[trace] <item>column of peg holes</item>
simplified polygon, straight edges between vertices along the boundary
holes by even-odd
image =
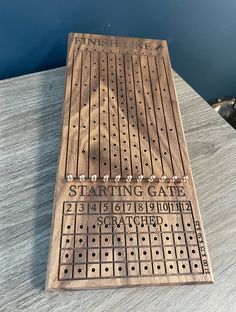
[[[165,57],[160,58],[150,54],[128,53],[121,51],[109,53],[93,48],[84,50],[80,47],[74,51],[72,69],[70,105],[70,111],[68,123],[68,139],[66,153],[66,167],[65,177],[69,174],[78,178],[81,174],[88,178],[95,174],[99,179],[108,174],[111,179],[118,175],[125,177],[131,175],[136,179],[140,174],[145,177],[166,175],[168,177],[175,175],[181,177],[185,175],[185,169],[183,159],[182,143],[179,138],[177,123],[179,124],[179,115],[173,102],[174,95],[170,86],[171,81],[166,70]]]
[[[200,254],[194,227],[194,219],[190,208],[192,204],[188,201],[180,202],[148,202],[135,201],[131,202],[64,202],[62,226],[61,229],[61,241],[58,278],[60,280],[108,278],[148,276],[202,274],[203,270]],[[97,225],[97,219],[98,215],[103,217],[116,216],[116,217],[135,216],[143,217],[144,222],[136,225],[132,223],[128,223],[124,225]],[[146,224],[145,219],[146,215],[161,215],[163,219],[163,224]],[[176,212],[172,212],[172,223],[167,222],[171,207],[177,207]]]

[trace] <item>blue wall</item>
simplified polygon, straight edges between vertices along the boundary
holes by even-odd
[[[43,0],[39,1],[27,0],[0,0],[0,33],[1,37],[0,58],[0,79],[57,67],[65,64],[67,37],[68,32],[81,32],[155,38],[168,40],[171,59],[174,69],[206,99],[219,96],[236,94],[236,0],[228,0],[134,0]]]

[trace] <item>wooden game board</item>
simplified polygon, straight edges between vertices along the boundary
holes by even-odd
[[[74,33],[69,35],[66,84],[61,139],[61,144],[55,194],[47,283],[47,289],[83,289],[140,285],[149,285],[203,283],[209,283],[213,280],[202,222],[198,206],[171,69],[166,42],[157,40],[93,35]]]

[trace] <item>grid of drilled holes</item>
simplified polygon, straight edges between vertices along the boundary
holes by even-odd
[[[63,221],[60,260],[60,279],[73,279],[119,277],[132,276],[147,276],[172,274],[176,275],[181,274],[198,274],[202,273],[202,269],[198,247],[191,213],[182,215],[176,216],[176,222],[172,224],[168,224],[168,217],[163,214],[163,224],[159,225],[142,223],[137,225],[131,223],[127,225],[98,225],[96,216],[86,215],[81,220],[81,215],[77,214],[79,207],[74,201],[70,207],[67,202],[64,210]],[[70,208],[69,214],[67,206]]]
[[[145,176],[164,174],[168,176],[175,174],[182,176],[183,172],[179,163],[181,152],[175,127],[175,117],[172,111],[167,76],[160,79],[157,72],[157,64],[154,57],[125,54],[80,52],[82,56],[76,64],[75,74],[78,81],[81,81],[81,87],[77,82],[73,85],[75,92],[80,86],[80,105],[78,105],[78,96],[73,96],[70,111],[80,116],[79,121],[75,121],[72,115],[70,126],[75,132],[78,128],[78,134],[69,139],[68,145],[67,171],[69,166],[72,176],[78,176],[84,173],[87,178],[94,174],[101,178],[105,175],[112,177],[119,175],[124,176],[131,175],[137,178],[141,173]],[[77,158],[70,151],[78,144]],[[77,65],[81,65],[81,78],[78,77]],[[76,161],[78,166],[70,165],[71,161]],[[168,126],[166,122],[166,116],[168,112]],[[165,110],[162,102],[165,98]],[[177,150],[178,157],[174,156]],[[73,173],[75,167],[79,168]],[[79,107],[80,112],[76,113]],[[75,122],[79,122],[78,127]]]

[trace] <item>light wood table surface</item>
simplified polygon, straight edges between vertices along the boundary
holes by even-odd
[[[175,73],[175,80],[194,177],[216,284],[206,285],[139,287],[101,290],[48,293],[44,291],[51,224],[52,206],[60,132],[60,125],[65,79],[65,68],[56,69],[6,80],[0,81],[0,203],[0,311],[55,311],[59,312],[82,311],[143,311],[182,311],[208,311],[236,311],[236,177],[236,131],[228,124],[195,92]]]

